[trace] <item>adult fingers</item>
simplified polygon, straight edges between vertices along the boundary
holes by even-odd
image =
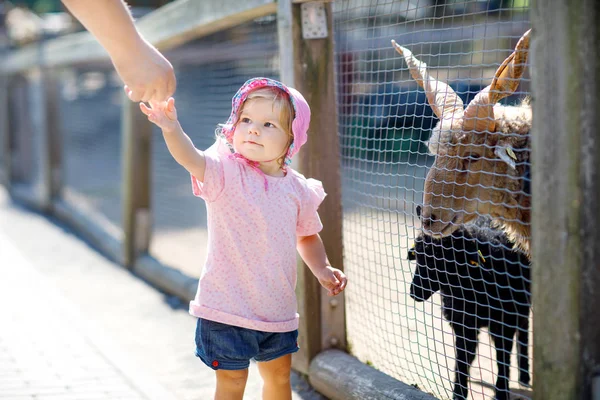
[[[138,102],[142,100],[142,95],[140,92],[140,91],[135,90],[127,86],[124,86],[124,90],[130,100],[134,102]]]
[[[142,99],[143,102],[150,102],[150,101],[155,99],[156,98],[155,95],[156,92],[154,88],[148,87],[144,92]]]
[[[171,97],[175,92],[176,88],[176,84],[177,84],[175,75],[173,71],[169,72],[169,77],[167,81],[167,92],[165,95],[166,98]]]
[[[156,89],[153,94],[152,99],[154,101],[163,102],[161,101],[165,101],[169,98],[169,94],[168,96],[167,93],[165,85],[160,84]]]

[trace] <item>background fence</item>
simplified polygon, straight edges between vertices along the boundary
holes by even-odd
[[[321,213],[327,227],[324,235],[330,258],[347,273],[351,282],[344,296],[332,301],[322,296],[318,285],[308,276],[299,277],[302,352],[295,356],[295,368],[309,374],[312,383],[331,398],[394,398],[404,392],[411,398],[431,398],[404,385],[401,381],[443,400],[452,397],[455,352],[453,331],[442,316],[440,294],[420,304],[408,295],[415,267],[406,256],[421,228],[415,209],[422,201],[425,176],[433,161],[425,143],[436,121],[423,92],[410,77],[404,59],[389,45],[392,38],[428,64],[430,74],[450,84],[466,103],[480,90],[489,84],[500,63],[511,53],[522,34],[531,26],[528,0],[444,1],[341,0],[331,3],[312,3],[313,11],[297,2],[247,1],[243,5],[227,0],[211,10],[202,2],[175,1],[142,18],[139,25],[145,36],[164,51],[175,67],[178,80],[177,105],[182,124],[198,148],[205,149],[213,142],[215,126],[229,116],[232,95],[249,77],[266,76],[297,86],[313,106],[312,138],[295,164],[304,174],[324,180],[329,195]],[[170,157],[159,131],[148,124],[133,105],[123,99],[121,85],[101,49],[89,35],[77,34],[11,52],[3,66],[0,118],[0,175],[16,198],[68,221],[105,253],[184,301],[191,299],[205,256],[206,221],[204,204],[191,196],[188,174]],[[493,345],[484,329],[471,371],[470,399],[491,399],[497,370]],[[302,26],[318,15],[320,6],[327,18],[328,38],[302,39]],[[533,392],[519,385],[515,345],[511,359],[511,389],[523,398],[533,398]],[[398,381],[365,370],[329,348],[339,348]],[[502,103],[515,103],[530,93],[529,67],[516,93]],[[545,388],[554,377],[536,366],[536,387]],[[594,363],[588,362],[586,372],[573,380],[580,383],[589,378]],[[547,325],[534,336],[549,346]],[[539,271],[547,285],[553,280]],[[588,329],[586,338],[593,338],[594,329]],[[331,370],[339,375],[328,379]]]

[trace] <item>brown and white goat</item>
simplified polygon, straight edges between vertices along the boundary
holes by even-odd
[[[529,189],[529,133],[532,121],[531,107],[527,101],[518,106],[506,106],[498,104],[499,100],[515,92],[524,71],[528,54],[530,29],[520,39],[514,51],[498,68],[491,84],[479,92],[465,108],[462,101],[450,86],[433,78],[428,74],[426,64],[416,59],[409,50],[391,41],[396,50],[403,55],[412,76],[425,91],[429,104],[440,120],[430,135],[429,149],[435,156],[435,160],[425,179],[423,206],[421,217],[423,227],[426,233],[438,238],[449,236],[463,224],[473,220],[479,215],[489,215],[500,223],[512,241],[529,256],[530,252],[530,234],[531,198]]]

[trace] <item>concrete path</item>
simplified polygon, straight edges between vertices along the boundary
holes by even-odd
[[[0,187],[0,399],[184,399],[212,399],[215,385],[214,372],[202,364],[194,355],[194,335],[195,319],[188,314],[186,304],[157,290],[126,270],[103,257],[72,233],[46,217],[26,210],[10,201],[4,189]],[[300,376],[293,374],[294,400],[324,400]],[[260,399],[261,383],[255,363],[251,367],[245,399]]]

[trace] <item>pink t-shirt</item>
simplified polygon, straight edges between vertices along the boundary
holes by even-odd
[[[232,158],[230,150],[220,139],[205,152],[206,164],[204,183],[192,177],[193,194],[205,200],[207,205],[208,227],[208,247],[207,260],[202,271],[195,299],[190,302],[189,312],[194,316],[231,325],[268,332],[288,332],[298,328],[297,300],[295,295],[296,277],[296,237],[317,234],[323,228],[317,210],[326,195],[320,181],[309,179],[289,168],[285,177],[266,176],[269,188],[265,190],[265,176],[248,165],[244,160]]]

